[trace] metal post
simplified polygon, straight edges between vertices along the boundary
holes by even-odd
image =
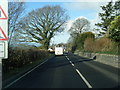
[[[2,59],[0,57],[0,90],[2,89]]]

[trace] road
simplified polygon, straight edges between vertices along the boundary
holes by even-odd
[[[84,57],[77,56],[73,54],[65,54],[67,55],[60,56],[56,56],[49,60],[45,63],[42,65],[41,65],[28,74],[24,75],[22,78],[17,80],[7,87],[8,88],[117,88],[118,86],[119,79],[118,74],[118,69],[107,65],[96,62],[95,60],[83,58]]]

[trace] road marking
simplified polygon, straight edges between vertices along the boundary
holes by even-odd
[[[69,58],[66,59],[71,60]]]
[[[69,60],[70,60],[68,57],[66,58]]]
[[[98,66],[97,65],[85,62],[82,62],[85,64],[92,68],[93,68],[98,71],[105,75],[110,79],[112,78],[115,82],[119,80],[118,77],[118,75],[107,70],[103,69]]]
[[[66,55],[65,57],[69,60],[70,60]]]
[[[73,67],[74,67],[76,71],[85,83],[88,87],[88,88],[92,88],[92,86],[90,84],[80,72],[79,70],[75,68],[75,65],[71,62],[73,61],[69,61]],[[69,60],[70,60],[67,56],[65,57]]]
[[[88,88],[92,88],[92,86],[90,84],[80,72],[77,68],[76,70],[80,77],[81,77],[88,87]]]
[[[72,62],[70,60],[69,62],[72,64]]]
[[[73,65],[71,66],[76,66],[70,61],[69,62]],[[69,60],[70,60],[67,56],[65,57]]]
[[[66,58],[68,57],[66,56],[65,56]]]
[[[74,66],[73,62],[72,65],[73,66]]]
[[[6,86],[4,87],[7,88],[9,87],[18,81],[25,76],[37,68],[43,64],[48,61],[48,59],[46,60],[35,67],[29,71],[27,72],[23,75],[9,84]]]

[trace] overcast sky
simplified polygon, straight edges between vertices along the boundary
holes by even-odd
[[[109,2],[107,1],[112,1],[110,0],[56,0],[56,3],[55,1],[54,3],[55,0],[30,0],[32,2],[28,2],[30,1],[28,0],[23,0],[26,1],[27,1],[26,6],[26,14],[32,10],[38,8],[44,7],[46,5],[59,5],[67,10],[68,14],[70,17],[70,19],[68,21],[68,25],[66,26],[66,30],[63,32],[59,34],[58,34],[53,38],[52,39],[52,43],[56,44],[61,43],[66,43],[68,41],[69,37],[70,37],[69,32],[67,32],[70,27],[71,26],[73,21],[77,18],[82,17],[86,18],[91,22],[92,28],[95,26],[93,25],[99,21],[98,13],[102,11],[101,10],[100,6],[103,5],[107,4]],[[51,2],[48,2],[49,1]]]

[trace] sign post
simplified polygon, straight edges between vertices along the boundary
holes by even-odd
[[[2,59],[0,57],[0,90],[2,89]]]
[[[1,0],[0,3],[0,89],[2,89],[2,59],[7,59],[8,57],[8,0]]]

